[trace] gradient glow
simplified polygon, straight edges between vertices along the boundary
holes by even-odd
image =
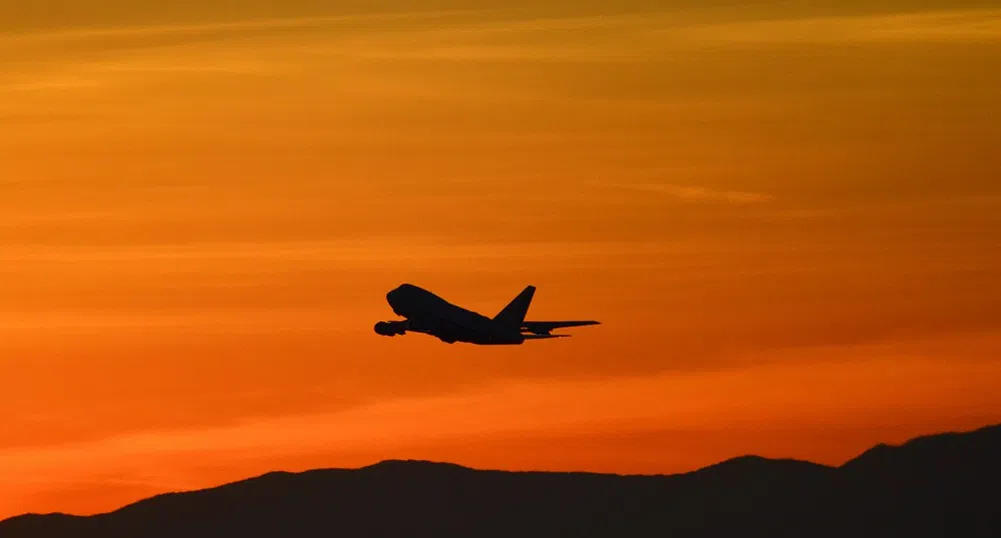
[[[741,7],[722,2],[492,2],[443,2],[417,10],[411,2],[264,2],[182,1],[156,6],[127,0],[0,2],[0,517],[28,511],[99,512],[163,491],[205,487],[274,470],[363,465],[391,457],[445,460],[477,467],[653,473],[684,471],[746,453],[839,463],[873,444],[1001,420],[1001,113],[1001,10],[987,2],[763,2]],[[600,318],[603,326],[574,330],[575,337],[506,349],[447,346],[425,337],[380,338],[371,331],[376,320],[393,318],[383,294],[403,281],[422,285],[459,304],[493,315],[527,283],[538,286],[532,318]]]

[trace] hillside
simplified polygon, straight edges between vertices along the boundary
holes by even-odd
[[[211,489],[155,496],[107,514],[85,517],[59,515],[25,515],[0,522],[1,538],[93,537],[304,536],[476,536],[742,536],[838,537],[845,536],[950,537],[1001,536],[1001,428],[1000,424],[975,431],[922,437],[898,446],[879,445],[837,468],[807,462],[744,456],[686,474],[659,476],[628,476],[581,473],[514,472],[475,470],[451,464],[416,461],[387,461],[359,469],[329,469],[295,473],[277,472]]]

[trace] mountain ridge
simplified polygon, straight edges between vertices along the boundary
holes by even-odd
[[[1001,536],[1001,502],[991,502],[1001,481],[1001,428],[1001,423],[965,432],[950,432],[916,437],[898,445],[878,444],[836,467],[801,460],[744,455],[685,473],[649,475],[569,472],[482,470],[446,462],[392,459],[353,469],[328,468],[297,472],[276,471],[206,489],[156,495],[103,514],[80,516],[59,513],[26,514],[0,521],[0,537],[125,536],[289,536],[343,533],[352,536],[422,535],[443,536],[647,536],[646,528],[679,536],[796,536]]]

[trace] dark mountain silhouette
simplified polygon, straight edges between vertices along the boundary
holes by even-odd
[[[878,445],[838,468],[805,462],[745,456],[679,475],[637,476],[583,473],[480,471],[452,464],[417,461],[387,461],[356,470],[332,469],[295,473],[276,472],[206,490],[160,495],[99,516],[81,517],[62,515],[26,515],[0,522],[0,538],[94,537],[321,536],[547,537],[628,536],[951,537],[1001,537],[1001,424],[966,433],[951,433],[918,438],[899,446]]]

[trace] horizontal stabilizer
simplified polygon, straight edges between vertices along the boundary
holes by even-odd
[[[553,329],[593,325],[601,324],[600,322],[592,320],[584,321],[525,321],[522,325],[522,330],[538,335],[548,335]]]
[[[527,334],[522,337],[527,340],[559,338],[568,337],[572,336],[568,334]]]

